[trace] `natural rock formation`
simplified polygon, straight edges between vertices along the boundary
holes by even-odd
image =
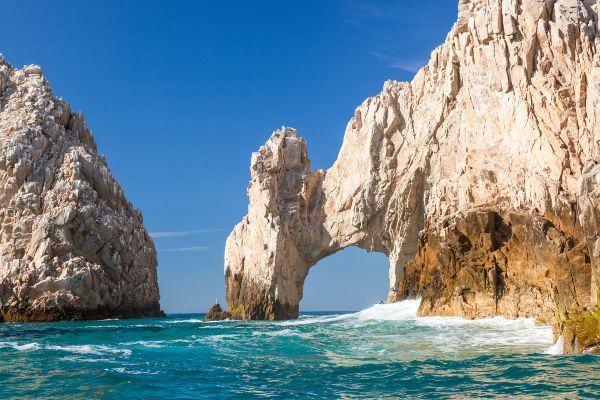
[[[226,320],[230,318],[230,313],[222,310],[220,304],[216,303],[209,310],[205,315],[204,320],[205,321],[219,321]]]
[[[328,171],[311,171],[304,140],[291,129],[278,130],[252,158],[248,214],[229,236],[224,254],[228,305],[235,318],[296,318],[305,276],[317,261],[345,247],[356,246],[390,256],[390,302],[410,296],[423,296],[420,315],[456,315],[470,318],[496,315],[535,317],[554,325],[557,333],[574,321],[569,315],[591,315],[598,300],[600,281],[600,36],[598,20],[599,3],[595,0],[460,0],[458,20],[443,43],[410,83],[387,81],[381,94],[364,101],[348,124],[338,159]]]
[[[142,215],[126,199],[122,189],[109,171],[105,158],[97,153],[96,144],[81,114],[72,112],[68,103],[55,97],[40,68],[34,65],[15,70],[0,57],[0,321],[45,321],[63,319],[145,316],[160,314],[156,269],[157,261],[153,242],[143,226]]]

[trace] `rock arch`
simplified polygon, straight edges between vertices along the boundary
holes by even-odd
[[[227,242],[225,265],[228,303],[232,314],[243,318],[262,319],[297,318],[305,278],[310,268],[322,259],[350,246],[355,246],[371,252],[381,252],[390,258],[390,298],[395,299],[395,291],[401,278],[402,264],[416,254],[416,234],[421,230],[423,222],[422,181],[418,171],[402,193],[397,193],[394,202],[403,202],[402,207],[388,208],[392,193],[389,182],[383,182],[377,177],[382,170],[390,171],[391,156],[377,163],[373,162],[382,150],[378,147],[355,154],[352,143],[343,147],[338,162],[328,171],[311,171],[306,149],[306,141],[290,127],[274,132],[267,144],[252,156],[251,171],[252,180],[247,192],[251,200],[248,214],[232,233]],[[387,232],[392,229],[407,232],[406,236],[415,239],[395,242]],[[403,213],[395,215],[399,208]]]
[[[339,157],[330,169],[311,171],[304,140],[292,129],[278,130],[252,158],[248,213],[228,238],[224,257],[228,304],[234,317],[258,319],[294,318],[297,314],[304,280],[312,264],[338,250],[353,245],[390,256],[390,289],[388,301],[422,295],[421,315],[457,315],[474,318],[495,315],[535,317],[563,330],[582,313],[596,319],[588,311],[599,306],[600,268],[600,200],[600,84],[598,4],[595,0],[503,0],[460,0],[458,20],[443,43],[410,83],[387,81],[381,93],[364,101],[348,124]],[[600,332],[583,334],[575,327],[570,337],[594,337],[600,343]]]

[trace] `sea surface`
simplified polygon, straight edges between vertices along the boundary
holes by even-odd
[[[551,330],[527,319],[509,320],[500,318],[472,321],[455,318],[416,318],[419,300],[411,300],[389,305],[377,305],[357,313],[304,313],[299,320],[276,322],[250,322],[232,321],[204,323],[201,314],[175,315],[160,319],[83,321],[52,323],[16,323],[0,325],[0,398],[92,399],[96,398],[155,399],[194,398],[209,399],[280,398],[284,399],[359,398],[600,398],[600,357],[591,355],[571,356],[557,355],[557,346],[553,346]]]

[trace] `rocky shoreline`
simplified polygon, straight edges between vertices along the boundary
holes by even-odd
[[[131,319],[146,318],[163,317],[167,315],[161,310],[159,305],[145,309],[135,308],[101,308],[90,310],[86,310],[64,307],[60,309],[43,311],[26,309],[22,310],[5,309],[1,311],[0,322],[48,322],[78,320],[99,320],[112,318],[121,319]]]

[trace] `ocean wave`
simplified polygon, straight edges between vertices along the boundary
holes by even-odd
[[[113,359],[105,358],[94,358],[84,357],[76,355],[72,355],[70,356],[66,356],[61,358],[61,360],[73,362],[97,363],[121,363],[121,361],[117,361]]]
[[[140,345],[144,347],[153,348],[161,348],[166,347],[167,343],[172,342],[176,342],[174,341],[169,341],[157,340],[155,341],[136,341],[119,343],[119,345],[130,346]]]
[[[537,326],[534,318],[522,318],[510,319],[498,316],[494,317],[474,319],[469,319],[458,317],[451,317],[431,316],[429,317],[417,317],[416,320],[418,324],[423,326],[438,327],[467,326],[471,326],[484,328],[489,327],[510,330],[522,328],[534,328]]]
[[[209,337],[199,338],[193,335],[188,339],[181,339],[163,340],[145,341],[141,341],[120,342],[119,345],[124,346],[142,346],[148,348],[161,348],[168,347],[171,345],[179,343],[184,343],[188,344],[198,342],[204,339],[211,338]],[[217,335],[213,336],[217,339],[228,337],[237,337],[237,335],[229,334],[225,334],[221,335]]]
[[[121,325],[88,325],[82,328],[87,329],[128,329],[135,328],[142,329],[140,328],[146,329],[161,328],[162,330],[165,326],[158,324],[123,324]]]
[[[534,347],[543,352],[544,346],[552,345],[552,331],[550,327],[538,325],[534,319],[530,318],[509,319],[502,317],[498,317],[478,319],[468,319],[457,317],[416,317],[420,305],[421,299],[412,299],[390,304],[378,304],[363,310],[354,313],[322,316],[305,316],[299,320],[279,322],[279,326],[289,327],[315,324],[324,326],[333,325],[348,326],[359,329],[364,325],[371,325],[375,322],[398,322],[398,328],[402,330],[403,334],[395,334],[390,337],[384,330],[393,328],[378,328],[380,333],[371,337],[370,341],[397,343],[395,345],[389,344],[392,353],[398,350],[395,346],[403,347],[416,339],[414,335],[418,330],[423,343],[427,342],[438,351],[454,353],[465,350],[478,352],[487,351],[492,348],[499,349]],[[375,345],[373,350],[379,346]]]
[[[186,319],[184,320],[180,320],[164,321],[164,323],[169,324],[174,324],[193,323],[201,323],[205,321],[201,319]],[[219,322],[218,320],[217,322]]]
[[[239,322],[239,320],[234,320],[230,318],[228,318],[221,320],[209,321],[201,320],[200,323],[201,321],[203,325],[219,324],[231,322]]]
[[[91,325],[83,327],[86,329],[105,329],[103,328],[110,329],[120,328],[123,326],[113,325]]]
[[[239,337],[239,335],[235,334],[219,334],[217,335],[206,336],[205,338],[202,339],[215,340],[234,339]]]
[[[128,357],[133,353],[128,349],[117,349],[103,345],[66,345],[62,346],[58,345],[49,345],[47,344],[43,345],[36,342],[21,344],[14,342],[0,342],[0,348],[10,347],[19,351],[36,351],[41,350],[60,351],[85,355],[95,355],[118,354]]]
[[[277,322],[274,324],[281,326],[296,326],[316,324],[323,324],[343,321],[353,317],[354,314],[342,314],[340,315],[332,315],[319,317],[313,316],[305,316],[299,319]]]
[[[50,350],[61,351],[79,354],[101,355],[110,354],[120,354],[124,356],[129,357],[132,353],[132,351],[128,349],[116,349],[108,346],[102,345],[87,345],[68,345],[64,346],[50,345],[46,345],[43,349]]]
[[[411,299],[389,304],[377,304],[363,310],[357,312],[345,314],[330,315],[315,317],[317,316],[302,316],[300,319],[280,322],[279,325],[284,326],[297,326],[315,324],[325,324],[341,322],[349,322],[386,321],[399,321],[413,319],[415,318],[421,301],[421,299]]]
[[[363,321],[399,321],[413,319],[416,317],[418,309],[422,300],[418,298],[416,299],[411,299],[389,304],[377,304],[371,307],[353,314],[351,314],[353,318]]]
[[[546,349],[545,354],[554,355],[561,355],[563,354],[563,350],[564,340],[562,335],[561,335],[556,342],[551,346]]]
[[[254,336],[276,336],[274,337],[281,336],[301,336],[300,332],[295,331],[290,329],[281,329],[283,330],[271,331],[256,331],[252,332],[253,337]]]
[[[15,342],[0,342],[0,348],[4,348],[9,347],[13,348],[15,350],[22,351],[37,350],[41,347],[40,346],[39,344],[35,342],[22,344],[19,344]]]
[[[104,370],[106,371],[110,371],[119,373],[123,374],[136,375],[157,375],[161,373],[158,371],[151,371],[137,370],[129,369],[125,367],[117,367],[115,368],[108,368]]]

